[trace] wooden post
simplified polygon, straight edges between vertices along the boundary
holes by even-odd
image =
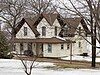
[[[72,42],[71,40],[71,44],[70,48],[71,46],[70,51],[70,65],[72,62]]]

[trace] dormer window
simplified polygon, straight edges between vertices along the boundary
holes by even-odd
[[[24,36],[27,36],[27,27],[24,27]]]
[[[57,26],[55,26],[55,36],[57,36]]]
[[[79,35],[81,35],[81,27],[79,27]]]
[[[46,27],[44,25],[42,28],[42,36],[46,36]]]
[[[63,29],[64,30],[64,34],[62,35],[66,35],[68,30],[68,26],[66,24]]]
[[[81,42],[79,42],[79,48],[81,48]]]

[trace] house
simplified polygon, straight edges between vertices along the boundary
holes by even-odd
[[[31,19],[32,18],[23,18],[15,29],[16,32],[14,33],[15,35],[14,41],[15,45],[15,49],[18,53],[19,54],[25,54],[23,53],[27,50],[31,50],[32,51],[34,55],[38,55],[44,57],[54,57],[58,58],[60,57],[69,56],[71,51],[72,51],[72,54],[80,54],[87,53],[88,51],[88,49],[86,49],[87,45],[87,41],[81,36],[79,35],[81,34],[86,37],[89,31],[83,19],[79,18],[63,18],[58,14],[40,14],[42,15],[37,15],[37,16]]]

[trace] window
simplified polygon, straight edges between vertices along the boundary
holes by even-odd
[[[67,44],[67,49],[69,49],[70,44]]]
[[[48,53],[52,53],[52,44],[48,44]]]
[[[24,27],[24,36],[27,36],[27,27]]]
[[[81,27],[79,27],[79,35],[81,35]]]
[[[64,44],[61,44],[61,49],[64,49]]]
[[[32,43],[28,43],[28,50],[32,50]]]
[[[46,27],[44,25],[42,28],[42,36],[46,36]]]
[[[55,36],[57,36],[57,26],[55,26]]]
[[[62,35],[66,35],[68,30],[69,29],[67,25],[65,25],[63,29],[64,30],[64,34]]]
[[[16,48],[16,44],[15,43],[13,49],[15,52]]]
[[[23,43],[20,43],[20,54],[22,54],[23,48]]]
[[[81,42],[79,42],[79,49],[81,46]]]

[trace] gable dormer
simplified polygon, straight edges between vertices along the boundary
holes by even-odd
[[[61,30],[61,26],[58,20],[59,19],[56,19],[53,24],[54,32],[54,36],[59,36],[59,34]]]
[[[40,34],[40,38],[50,38],[52,35],[52,27],[47,21],[44,17],[37,26],[37,30]]]
[[[43,17],[40,22],[39,22],[37,26],[37,30],[40,34],[40,38],[49,38],[54,37],[59,35],[57,34],[59,34],[61,30],[61,26],[58,20],[58,14],[42,14],[41,16]],[[46,33],[45,34],[45,35],[42,34]]]
[[[26,39],[34,39],[35,37],[35,35],[31,28],[30,28],[26,22],[25,22],[16,35],[16,38],[20,38],[23,39],[21,38]]]
[[[81,34],[79,32],[83,32],[87,34],[90,32],[83,19],[79,18],[65,18],[64,21],[65,23],[59,35],[62,35],[64,37],[74,37],[76,35]],[[66,24],[67,26],[68,27],[66,32],[64,31]],[[80,30],[81,30],[82,31],[80,31]]]
[[[27,38],[30,39],[36,38],[36,37],[40,35],[33,25],[34,25],[35,21],[34,19],[24,18],[19,22],[19,23],[17,27],[15,29],[16,31],[15,36],[16,34],[16,38],[21,38],[24,39],[22,38],[26,39],[24,38],[28,39]]]

